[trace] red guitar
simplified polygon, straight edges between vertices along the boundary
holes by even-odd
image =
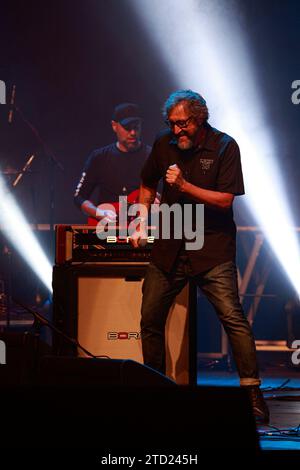
[[[132,204],[138,203],[139,191],[139,189],[133,191],[128,195],[127,196],[127,203],[131,205]],[[98,224],[99,220],[92,217],[89,217],[88,220],[88,225],[96,226]],[[112,205],[114,207],[117,215],[119,214],[120,207],[120,203],[118,202],[112,202],[108,204]]]

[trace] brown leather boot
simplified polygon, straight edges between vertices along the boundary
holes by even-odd
[[[264,399],[261,389],[257,386],[243,386],[244,389],[247,390],[250,400],[255,418],[257,423],[264,424],[268,424],[270,419],[269,410],[265,400]]]

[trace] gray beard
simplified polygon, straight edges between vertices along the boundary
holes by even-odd
[[[179,149],[184,150],[188,150],[192,148],[193,146],[193,141],[189,139],[185,142],[181,142],[177,141],[177,145]]]

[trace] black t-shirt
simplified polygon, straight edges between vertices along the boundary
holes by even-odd
[[[214,191],[230,193],[236,195],[244,195],[244,187],[239,148],[234,139],[228,135],[217,130],[206,124],[202,129],[197,147],[191,150],[183,151],[178,148],[172,134],[169,130],[162,133],[155,142],[152,150],[142,170],[141,177],[144,185],[155,188],[160,178],[164,178],[169,165],[176,164],[182,170],[184,178],[195,186]],[[234,222],[232,209],[225,211],[220,210],[204,205],[204,246],[199,250],[187,250],[194,274],[206,271],[219,264],[235,259],[236,245],[236,227]],[[173,239],[171,230],[171,240],[159,238],[155,241],[152,253],[152,259],[155,264],[166,272],[171,272],[183,243],[183,239]],[[164,182],[161,202],[170,205],[177,203],[182,204],[189,203],[195,207],[196,202]]]
[[[95,204],[98,205],[102,203],[117,202],[120,195],[127,195],[139,188],[140,182],[140,175],[141,169],[150,153],[151,148],[143,143],[138,150],[130,152],[124,152],[120,151],[115,143],[95,150],[89,155],[74,195],[74,202],[79,208],[85,200],[89,199],[96,188],[98,193],[95,199]]]

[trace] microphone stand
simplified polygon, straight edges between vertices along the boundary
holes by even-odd
[[[39,354],[40,350],[39,348],[40,330],[42,326],[46,326],[51,329],[54,333],[68,343],[74,348],[80,349],[84,354],[93,359],[97,359],[102,358],[109,359],[109,357],[105,355],[100,356],[96,356],[82,346],[76,339],[71,337],[63,332],[59,329],[51,322],[42,315],[18,300],[14,299],[13,298],[13,302],[24,309],[28,312],[34,317],[33,328],[34,350],[35,356],[32,362],[27,368],[31,368],[31,375],[27,373],[23,370],[23,380],[29,377],[29,382],[34,376],[36,379],[36,374],[38,369],[39,359]],[[25,344],[29,342],[30,334],[30,330],[24,333],[26,339]]]
[[[59,329],[51,322],[42,315],[18,300],[13,298],[13,302],[24,309],[34,317],[34,321],[33,326],[38,333],[39,338],[39,331],[42,326],[47,326],[56,334],[71,345],[79,349],[83,352],[88,356],[95,359],[99,357],[94,355],[82,346],[80,344],[76,339],[71,337],[63,332]],[[104,358],[107,358],[107,356],[100,356]]]
[[[28,127],[44,150],[45,154],[49,157],[50,167],[49,207],[49,214],[50,252],[53,259],[54,259],[55,249],[54,226],[55,195],[55,169],[57,166],[63,173],[64,168],[60,161],[56,157],[52,151],[43,139],[35,126],[26,117],[20,107],[15,104],[16,90],[16,85],[13,85],[10,104],[10,109],[8,115],[8,121],[10,125],[13,120],[13,111],[16,111],[24,124]],[[25,165],[23,169],[19,174],[12,187],[15,188],[17,184],[29,167],[34,157],[33,154]],[[10,322],[10,303],[11,291],[9,294],[7,316],[7,326]],[[8,253],[10,257],[10,251],[8,248]],[[11,262],[9,258],[9,265]]]
[[[15,188],[23,176],[29,168],[32,162],[36,155],[32,154],[27,161],[24,166],[22,170],[18,174],[12,185],[14,189]]]
[[[35,126],[26,117],[20,107],[15,104],[15,93],[16,89],[15,84],[12,93],[11,104],[10,102],[11,107],[8,118],[8,122],[11,124],[13,117],[13,109],[17,112],[23,122],[30,130],[35,137],[36,141],[42,146],[45,154],[49,159],[50,166],[49,177],[50,184],[49,187],[49,224],[50,244],[49,242],[51,256],[54,260],[55,254],[54,220],[55,202],[55,168],[57,168],[64,173],[64,167],[44,140]],[[14,183],[14,187],[17,185],[23,174],[28,168],[33,160],[33,154],[32,159],[30,158]],[[10,322],[10,314],[8,309],[7,320],[8,326]]]
[[[64,173],[64,167],[61,163],[57,158],[53,152],[43,139],[37,129],[26,117],[21,109],[16,105],[14,105],[14,108],[18,113],[23,121],[31,131],[44,150],[45,154],[49,157],[50,167],[50,180],[49,197],[50,201],[49,206],[49,220],[50,234],[54,235],[54,221],[55,199],[55,168],[57,168]],[[54,243],[55,243],[54,236],[53,235],[51,238],[51,252],[54,257],[55,249]]]

